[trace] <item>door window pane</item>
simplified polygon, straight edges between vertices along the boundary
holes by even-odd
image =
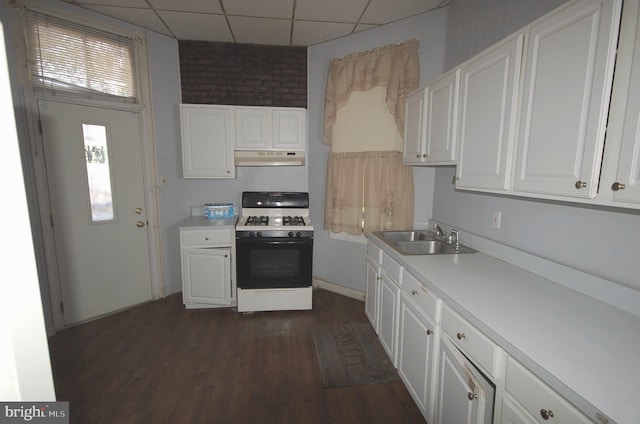
[[[94,124],[82,124],[83,132],[88,189],[91,213],[92,222],[114,221],[114,216],[111,174],[110,169],[106,126]]]

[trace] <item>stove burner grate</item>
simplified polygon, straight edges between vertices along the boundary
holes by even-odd
[[[269,222],[269,217],[267,216],[249,216],[246,221],[246,225],[251,226],[267,226]]]
[[[284,216],[283,219],[283,225],[288,226],[304,226],[305,224],[304,218],[301,216]]]

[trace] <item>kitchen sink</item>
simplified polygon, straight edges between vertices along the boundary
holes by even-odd
[[[450,244],[437,238],[434,232],[424,230],[412,231],[386,231],[374,232],[373,234],[379,237],[392,248],[404,255],[427,255],[450,254],[461,254],[476,253],[475,250],[460,244]]]

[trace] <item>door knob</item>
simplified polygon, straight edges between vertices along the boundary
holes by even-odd
[[[137,221],[136,224],[137,227],[142,228],[145,226],[145,223],[141,221]]]
[[[614,191],[622,190],[626,188],[626,185],[622,183],[618,182],[616,182],[612,184],[611,189]]]
[[[142,210],[143,212],[142,208],[138,207],[136,208],[135,209],[135,213],[138,214],[142,214]]]

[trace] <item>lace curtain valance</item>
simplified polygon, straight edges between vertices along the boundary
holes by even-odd
[[[336,233],[361,234],[368,231],[411,228],[413,224],[414,200],[414,186],[412,169],[402,164],[402,136],[404,132],[404,103],[406,96],[419,87],[419,64],[416,39],[397,45],[390,45],[330,61],[325,98],[325,121],[323,141],[332,147],[328,160],[325,199],[324,228]]]
[[[367,51],[353,54],[342,58],[335,58],[331,60],[327,80],[324,110],[324,131],[323,142],[328,145],[332,145],[332,128],[336,121],[337,111],[348,102],[352,91],[366,91],[379,86],[386,87],[386,104],[394,118],[398,131],[402,134],[404,130],[404,100],[408,94],[419,87],[419,73],[418,40],[410,40],[400,44],[385,46]]]

